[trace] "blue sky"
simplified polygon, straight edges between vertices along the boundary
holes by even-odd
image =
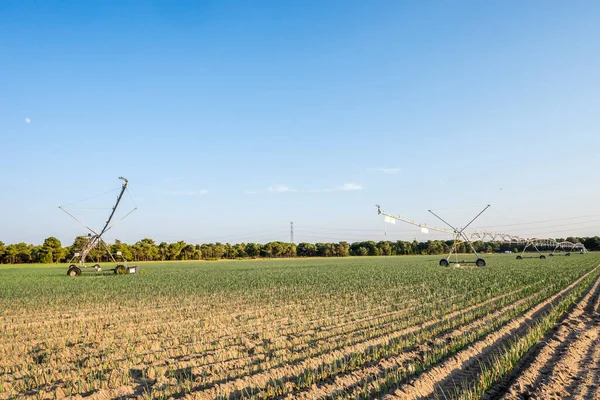
[[[108,211],[83,209],[110,206],[116,193],[75,202],[119,186],[118,175],[129,178],[131,194],[120,210],[121,216],[136,204],[139,208],[108,236],[132,242],[148,236],[159,241],[289,240],[289,220],[296,224],[296,241],[380,239],[433,240],[407,225],[384,226],[376,214],[375,203],[390,212],[434,224],[426,209],[433,209],[460,225],[487,204],[493,205],[475,225],[533,236],[600,235],[600,191],[596,182],[600,151],[600,24],[600,3],[594,1],[386,2],[343,1],[195,2],[61,2],[5,1],[0,3],[0,136],[2,140],[0,214],[0,241],[38,243],[51,234],[68,243],[82,230],[56,207],[73,202],[74,212],[95,227],[101,225]]]

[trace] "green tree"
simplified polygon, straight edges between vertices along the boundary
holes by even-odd
[[[56,263],[62,260],[66,255],[66,250],[62,247],[61,243],[56,237],[50,237],[45,239],[43,244],[39,250],[39,255],[41,262],[46,263]]]
[[[168,244],[165,242],[161,242],[158,246],[158,252],[159,258],[161,261],[165,261],[167,259],[168,249]]]
[[[175,260],[179,259],[179,257],[186,244],[183,240],[178,242],[168,244],[167,256],[169,260]]]
[[[316,246],[316,255],[320,257],[330,257],[334,255],[334,245],[331,243],[317,243]]]
[[[69,248],[69,252],[68,250],[67,256],[69,259],[73,258],[75,253],[80,252],[81,252],[83,248],[87,242],[89,240],[87,236],[77,236],[74,240],[72,245]]]
[[[233,247],[235,251],[237,259],[238,258],[243,257],[247,257],[246,251],[245,248],[245,244],[241,243],[243,244],[237,244],[233,246]]]
[[[342,241],[337,244],[334,245],[334,252],[335,256],[340,257],[344,257],[349,255],[349,248],[350,246],[348,242]]]
[[[198,245],[195,245],[194,259],[199,260],[202,258],[202,253],[201,246],[197,244]]]
[[[133,249],[134,256],[137,260],[150,261],[160,259],[159,250],[153,239],[145,238],[134,244]]]
[[[284,248],[281,242],[270,242],[265,245],[266,249],[267,248],[270,255],[272,257],[278,258],[282,256]]]
[[[31,261],[31,256],[32,246],[28,245],[22,242],[21,243],[8,245],[5,251],[10,263],[27,263]]]
[[[307,243],[303,242],[297,246],[297,256],[300,257],[312,257],[316,255],[317,249],[315,245],[311,243]]]
[[[115,256],[118,260],[122,257],[126,260],[132,260],[133,258],[131,250],[129,245],[126,244],[117,239],[114,244],[113,243],[110,247],[111,251]],[[121,257],[117,256],[117,255],[120,251],[121,255]]]
[[[4,257],[6,250],[6,246],[1,240],[0,243],[0,263],[3,263]]]
[[[213,256],[218,259],[223,258],[226,252],[226,249],[224,245],[218,242],[214,244],[212,248],[213,250]]]
[[[193,244],[188,244],[183,247],[183,248],[181,252],[183,255],[183,260],[191,260],[195,259],[196,248]]]
[[[257,257],[259,256],[261,251],[261,247],[259,244],[253,243],[247,243],[245,246],[245,253],[250,257]]]
[[[584,239],[583,243],[587,250],[592,251],[596,251],[600,250],[600,237],[596,236],[592,237],[591,237]],[[1,253],[1,249],[0,247],[0,251]]]
[[[441,254],[444,252],[444,248],[442,242],[440,241],[429,241],[426,250],[426,254],[433,255]]]
[[[381,241],[377,244],[377,248],[379,249],[379,254],[382,255],[391,255],[392,253],[392,247],[391,247],[389,242],[385,241]]]

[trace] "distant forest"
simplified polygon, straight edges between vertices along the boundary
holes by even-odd
[[[189,244],[183,241],[156,244],[153,239],[143,239],[131,245],[116,240],[114,244],[108,245],[113,254],[120,252],[129,261],[209,260],[226,259],[261,258],[323,257],[368,256],[412,255],[426,254],[433,255],[448,253],[454,241],[431,241],[423,242],[411,241],[369,241],[349,243],[344,241],[336,243],[301,243],[297,244],[276,241],[264,244],[254,243],[231,244],[227,243]],[[76,252],[80,251],[88,239],[84,235],[76,238],[72,245],[64,247],[56,237],[48,237],[41,246],[22,243],[6,245],[0,241],[0,263],[6,264],[25,263],[61,263],[70,261]],[[497,253],[522,250],[522,246],[481,241],[473,243],[477,252],[486,253]],[[590,251],[600,251],[600,237],[571,237],[556,239],[558,241],[566,240],[575,243],[582,243]],[[103,262],[111,260],[105,249],[98,248],[91,251],[88,256],[89,261]],[[463,243],[458,252],[467,253],[472,251]]]

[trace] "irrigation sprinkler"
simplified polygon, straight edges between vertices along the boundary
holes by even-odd
[[[101,272],[100,264],[95,264],[89,267],[86,263],[86,258],[92,250],[99,248],[105,249],[112,262],[116,264],[115,268],[109,269],[109,271],[114,271],[115,274],[135,274],[139,272],[138,266],[128,266],[126,260],[120,251],[113,255],[106,243],[102,238],[104,234],[115,226],[119,222],[126,218],[138,208],[136,207],[127,213],[117,221],[111,225],[111,223],[128,185],[128,180],[122,176],[118,178],[124,181],[119,194],[108,218],[102,229],[98,232],[92,229],[79,219],[66,210],[63,206],[59,206],[60,209],[88,230],[90,231],[87,236],[87,242],[80,251],[75,253],[69,264],[67,275],[72,277],[82,275],[83,272]]]
[[[434,231],[453,235],[454,239],[454,243],[447,257],[439,261],[440,266],[449,266],[450,256],[454,253],[458,264],[457,248],[463,243],[467,243],[477,257],[476,261],[460,261],[466,264],[475,264],[479,266],[486,266],[485,261],[479,257],[472,244],[473,241],[482,241],[495,242],[506,244],[524,245],[523,252],[515,257],[519,260],[526,258],[531,258],[546,259],[546,257],[540,250],[540,248],[551,248],[555,249],[548,255],[554,256],[554,251],[561,249],[571,249],[564,255],[568,256],[575,250],[584,255],[587,251],[584,245],[580,243],[563,242],[559,243],[552,239],[546,239],[528,238],[513,234],[501,232],[487,231],[476,231],[466,232],[465,229],[473,223],[490,205],[487,206],[468,223],[464,228],[460,229],[454,227],[430,210],[428,211],[445,224],[449,226],[452,230],[440,228],[418,223],[401,217],[383,212],[380,206],[376,205],[378,211],[378,215],[384,216],[386,222],[391,222],[395,219],[421,228],[422,232]],[[538,256],[524,256],[525,252],[529,248],[536,249]]]
[[[584,245],[581,243],[575,243],[573,246],[573,250],[577,250],[578,253],[582,255],[586,254],[588,252]]]
[[[573,251],[574,245],[573,243],[565,241],[561,242],[557,242],[553,249],[549,254],[550,257],[562,255],[565,256],[570,256],[572,251]]]
[[[549,256],[557,256],[561,255],[566,256],[571,256],[571,253],[576,252],[580,254],[585,254],[587,251],[585,247],[582,243],[574,243],[567,241],[557,242],[553,250],[549,254]]]
[[[556,249],[557,245],[556,241],[552,239],[540,239],[535,238],[529,239],[525,242],[525,245],[520,255],[517,255],[516,259],[521,260],[527,258],[538,258],[542,260],[546,260],[546,256],[540,251],[540,247],[543,248],[552,248]],[[528,248],[533,248],[537,252],[538,256],[524,256],[525,253]],[[552,253],[549,254],[552,255]]]
[[[450,224],[431,210],[428,210],[429,212],[453,230],[454,238],[454,242],[447,257],[440,260],[439,265],[443,267],[448,267],[451,255],[455,254],[455,264],[474,264],[481,268],[486,265],[485,260],[479,256],[468,236],[464,233],[465,229],[469,226],[491,206],[487,205],[484,209],[477,214],[469,223],[462,228],[458,228]],[[467,243],[477,258],[475,261],[458,261],[458,255],[457,248],[463,243]]]
[[[467,224],[461,230],[451,225],[431,210],[428,211],[445,224],[451,228],[451,230],[418,223],[407,219],[383,212],[380,206],[376,205],[378,211],[378,215],[383,215],[386,219],[386,221],[397,220],[419,227],[424,232],[434,231],[453,235],[454,239],[453,245],[447,257],[439,261],[439,266],[447,267],[450,263],[450,255],[455,254],[456,264],[474,264],[480,267],[486,266],[485,260],[479,256],[472,243],[473,240],[483,240],[487,238],[494,240],[506,242],[511,242],[521,239],[514,235],[497,232],[465,232],[465,229],[469,226],[482,214],[491,206],[488,205],[480,212]],[[467,243],[477,258],[475,261],[458,261],[458,247],[463,243]]]
[[[528,238],[513,234],[501,232],[487,231],[476,231],[466,232],[465,229],[475,221],[489,206],[486,207],[478,214],[462,229],[458,229],[448,223],[440,217],[430,210],[428,211],[431,213],[452,229],[439,228],[419,223],[397,216],[382,211],[380,206],[376,205],[378,211],[378,215],[384,215],[386,222],[397,220],[419,227],[424,232],[434,231],[451,235],[454,237],[454,243],[448,256],[444,259],[440,260],[439,264],[447,267],[450,263],[450,256],[454,253],[458,263],[456,249],[463,243],[467,243],[477,257],[477,261],[460,261],[466,264],[472,263],[485,265],[485,261],[479,257],[472,244],[473,241],[492,242],[496,242],[506,244],[525,245],[521,254],[517,255],[517,259],[530,258],[546,259],[546,257],[540,250],[540,248],[553,248],[554,250],[548,255],[553,256],[555,251],[561,249],[571,249],[570,252],[565,253],[566,257],[576,250],[581,254],[585,254],[586,250],[584,245],[580,243],[563,242],[558,243],[553,239],[544,239]],[[525,252],[529,248],[536,249],[538,256],[525,256]]]

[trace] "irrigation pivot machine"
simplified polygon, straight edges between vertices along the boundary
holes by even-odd
[[[513,234],[501,232],[487,231],[476,231],[466,232],[465,229],[469,226],[482,214],[491,206],[489,204],[467,224],[462,228],[458,228],[451,225],[431,210],[429,212],[453,230],[439,228],[417,223],[407,219],[383,212],[377,204],[378,214],[385,216],[385,222],[393,223],[398,220],[421,228],[422,232],[427,233],[431,230],[438,232],[454,235],[454,243],[447,257],[440,260],[438,265],[446,267],[450,264],[450,258],[454,253],[456,265],[462,264],[474,264],[480,267],[486,266],[485,260],[480,257],[473,246],[472,242],[477,241],[484,241],[497,242],[507,244],[524,245],[522,253],[516,257],[519,260],[526,258],[538,258],[543,260],[547,257],[541,253],[540,248],[553,248],[550,256],[562,254],[569,257],[572,252],[576,251],[584,255],[587,251],[582,243],[558,242],[550,238],[546,239],[528,238]],[[457,251],[460,244],[467,243],[476,257],[476,261],[458,261],[458,256]],[[534,249],[538,255],[534,256],[524,256],[527,248]],[[565,253],[555,253],[561,251]]]
[[[461,228],[456,227],[450,224],[431,210],[427,210],[445,224],[453,230],[444,229],[417,223],[397,216],[386,213],[381,210],[379,205],[376,205],[378,211],[378,215],[383,215],[386,221],[399,220],[406,223],[420,227],[423,232],[428,232],[431,230],[443,233],[452,234],[454,238],[454,242],[447,257],[443,258],[439,261],[439,265],[445,267],[449,266],[452,254],[455,255],[454,265],[465,264],[474,264],[480,267],[484,267],[486,264],[485,260],[481,258],[475,249],[470,238],[471,234],[465,233],[465,229],[469,226],[491,206],[488,205],[481,211],[467,224]],[[473,252],[476,258],[474,261],[462,260],[458,261],[458,247],[466,242]]]
[[[58,207],[88,230],[90,231],[87,236],[87,242],[79,252],[76,252],[71,260],[67,273],[68,276],[78,276],[85,272],[91,272],[93,273],[102,271],[99,264],[95,264],[89,267],[86,263],[86,259],[91,251],[98,248],[104,248],[116,267],[108,270],[118,274],[135,274],[139,272],[138,266],[128,266],[126,260],[120,251],[113,255],[102,237],[106,232],[113,228],[115,224],[111,224],[120,203],[128,185],[128,180],[122,176],[118,178],[124,181],[120,189],[120,192],[108,218],[102,229],[98,232],[92,229],[76,217],[66,210],[62,205]],[[137,209],[137,207],[123,216],[118,222],[124,219]]]

